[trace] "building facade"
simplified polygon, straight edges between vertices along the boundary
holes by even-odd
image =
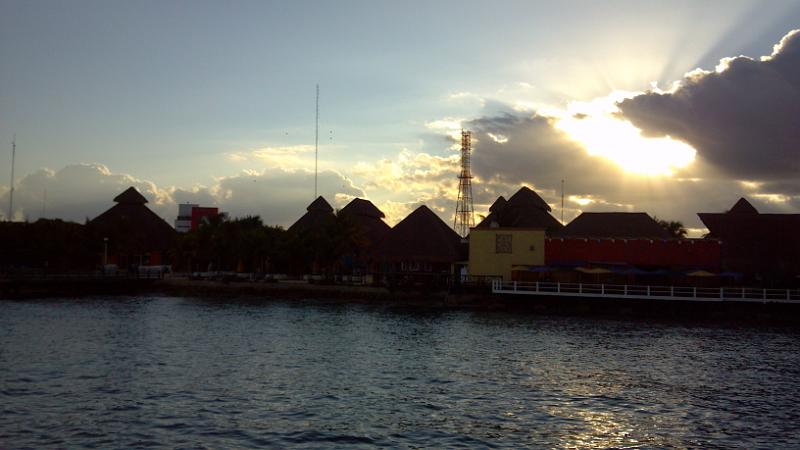
[[[545,228],[505,228],[497,227],[495,228],[472,228],[469,237],[469,275],[474,278],[501,278],[505,281],[512,280],[512,270],[544,265],[545,259]]]

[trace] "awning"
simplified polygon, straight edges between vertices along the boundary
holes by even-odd
[[[604,274],[611,273],[611,271],[607,269],[603,268],[598,268],[600,267],[594,268],[579,267],[574,270],[584,273],[589,274]]]
[[[686,273],[687,276],[698,277],[712,277],[716,276],[715,274],[704,270],[698,270]]]

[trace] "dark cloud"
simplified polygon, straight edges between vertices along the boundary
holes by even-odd
[[[700,161],[670,177],[649,177],[627,174],[615,164],[604,158],[591,155],[579,144],[555,127],[554,119],[534,114],[509,112],[496,116],[484,117],[465,124],[478,139],[473,156],[473,172],[479,177],[473,187],[477,213],[481,211],[499,195],[510,196],[523,184],[533,188],[553,207],[554,217],[561,217],[560,180],[565,179],[565,220],[569,221],[583,211],[642,211],[672,220],[679,220],[691,227],[703,227],[695,213],[723,211],[731,206],[739,197],[764,192],[763,186],[749,188],[737,180],[721,175],[718,170]],[[500,142],[490,137],[488,133],[508,139]]]
[[[562,179],[568,179],[572,194],[585,195],[612,190],[622,172],[617,166],[605,159],[588,155],[583,147],[554,126],[553,119],[528,113],[505,113],[500,115],[480,118],[467,124],[479,141],[475,146],[473,165],[475,174],[485,180],[494,180],[510,184],[532,183],[538,188],[558,190]],[[496,140],[489,135],[502,136],[503,140]]]
[[[723,70],[712,72],[696,71],[687,75],[678,88],[669,93],[648,93],[623,101],[618,105],[622,115],[649,135],[658,136],[668,135],[686,141],[698,151],[698,156],[733,178],[745,180],[778,181],[796,179],[800,166],[800,33],[796,30],[786,35],[776,47],[771,57],[756,60],[742,56],[721,61]]]

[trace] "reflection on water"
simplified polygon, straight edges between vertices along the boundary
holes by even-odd
[[[772,448],[799,443],[797,405],[800,400],[800,336],[795,329],[763,329],[526,316],[480,312],[417,312],[361,305],[332,305],[319,302],[222,302],[185,298],[104,299],[0,303],[0,447],[137,447],[451,447],[648,448],[657,447]]]

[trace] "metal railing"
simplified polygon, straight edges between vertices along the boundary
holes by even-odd
[[[708,302],[715,301],[763,302],[787,303],[800,303],[800,289],[776,289],[737,287],[717,287],[713,288],[678,286],[627,285],[571,283],[545,282],[505,282],[496,279],[492,284],[492,292],[498,294],[509,294],[576,297],[642,299],[696,301]]]

